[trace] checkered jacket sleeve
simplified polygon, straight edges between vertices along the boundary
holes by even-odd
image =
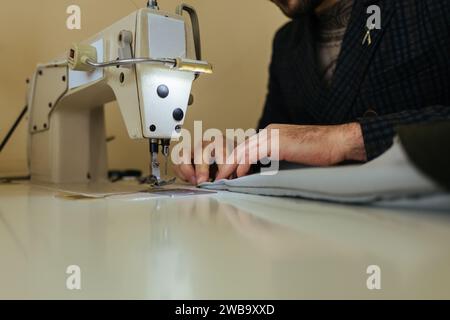
[[[450,121],[450,107],[446,106],[433,106],[418,110],[410,110],[373,118],[359,118],[358,120],[361,125],[364,139],[366,152],[368,160],[372,160],[387,150],[392,144],[393,138],[396,134],[395,128],[402,125],[428,123],[435,122]]]

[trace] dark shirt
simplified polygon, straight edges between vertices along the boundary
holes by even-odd
[[[272,123],[315,125],[326,125],[359,122],[362,127],[366,151],[369,160],[378,156],[391,146],[395,132],[395,128],[400,125],[424,123],[431,123],[450,119],[450,0],[358,0],[353,5],[352,14],[330,86],[324,85],[318,70],[314,34],[317,21],[313,16],[302,16],[293,20],[280,29],[275,36],[270,74],[269,88],[264,111],[259,124],[260,129]],[[370,46],[362,43],[365,34],[368,15],[366,11],[371,4],[377,4],[381,9],[381,30],[371,31],[372,42]]]

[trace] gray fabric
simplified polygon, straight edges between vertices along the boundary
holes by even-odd
[[[206,189],[219,190],[262,195],[296,197],[319,200],[348,203],[369,203],[379,201],[390,201],[408,198],[414,198],[439,194],[446,194],[439,187],[413,167],[407,158],[398,140],[390,150],[380,157],[366,164],[326,168],[310,168],[282,171],[272,176],[254,175],[232,180],[222,180],[215,183],[206,183],[200,186]]]

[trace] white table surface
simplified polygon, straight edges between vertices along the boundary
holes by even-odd
[[[27,184],[0,184],[0,299],[92,299],[255,299],[354,298],[370,299],[389,298],[450,298],[450,214],[408,210],[393,210],[227,193],[208,195],[140,200],[125,198],[88,200],[69,200],[58,197],[56,192]],[[66,268],[70,265],[80,265],[82,289],[73,291],[66,289]],[[368,290],[366,269],[370,265],[378,265],[381,269],[382,290]]]

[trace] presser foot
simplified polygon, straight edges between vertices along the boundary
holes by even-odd
[[[161,179],[153,175],[151,175],[141,179],[140,182],[142,184],[146,184],[150,186],[151,187],[162,187],[174,184],[176,182],[176,178],[172,178],[167,180],[163,179]]]

